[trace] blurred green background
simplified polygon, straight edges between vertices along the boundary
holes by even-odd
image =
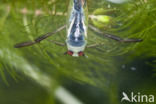
[[[64,43],[66,36],[66,29],[60,32],[36,45],[19,49],[15,49],[14,46],[17,43],[34,39],[39,36],[48,32],[55,30],[66,23],[66,19],[69,1],[70,0],[1,0],[0,3],[0,77],[0,104],[139,104],[137,103],[128,103],[127,101],[121,102],[122,92],[126,92],[129,96],[131,92],[149,95],[151,94],[156,96],[156,34],[156,0],[120,0],[125,2],[115,3],[111,0],[88,0],[88,11],[89,23],[100,29],[101,31],[113,34],[125,38],[138,38],[143,39],[143,42],[137,43],[120,43],[104,37],[89,29],[88,30],[88,44],[99,43],[103,42],[105,45],[94,48],[86,49],[85,53],[88,57],[84,57],[74,58],[63,54],[67,51],[66,47],[60,47],[48,41],[49,40],[56,40]]]

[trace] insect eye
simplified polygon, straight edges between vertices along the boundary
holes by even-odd
[[[72,56],[73,54],[73,52],[71,51],[67,51],[67,54]]]
[[[78,55],[80,56],[84,56],[84,53],[83,52],[79,52]]]

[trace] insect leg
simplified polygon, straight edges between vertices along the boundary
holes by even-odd
[[[89,28],[94,31],[108,38],[121,42],[129,43],[132,42],[141,42],[143,40],[141,39],[123,39],[119,37],[114,35],[101,32],[100,30],[95,27],[91,25],[89,25]]]
[[[94,48],[98,46],[104,45],[104,43],[96,43],[94,44],[88,45],[87,48]]]
[[[39,43],[43,40],[51,36],[64,29],[65,29],[66,25],[62,25],[64,26],[59,27],[56,31],[47,33],[37,38],[33,41],[24,42],[16,44],[14,47],[16,48],[20,48],[33,45],[34,44]]]
[[[48,40],[48,41],[53,43],[59,46],[65,46],[65,43],[63,43],[56,41],[52,40]]]

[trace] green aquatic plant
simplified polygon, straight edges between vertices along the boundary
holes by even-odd
[[[105,27],[108,29],[101,29],[101,31],[119,36],[123,38],[139,38],[144,40],[140,43],[132,43],[128,44],[117,42],[100,35],[95,32],[88,29],[88,43],[90,44],[102,42],[106,44],[95,48],[87,49],[86,54],[88,58],[83,57],[77,58],[73,58],[69,56],[64,55],[64,52],[66,52],[66,47],[60,47],[48,41],[51,40],[56,40],[64,43],[66,36],[66,31],[64,30],[45,40],[40,43],[30,47],[19,49],[15,49],[14,46],[17,43],[29,40],[32,40],[41,35],[55,30],[66,23],[67,7],[68,4],[59,0],[48,0],[44,1],[42,0],[34,1],[18,0],[12,1],[4,0],[0,2],[1,6],[0,7],[0,75],[6,84],[10,85],[9,84],[5,75],[5,72],[9,73],[14,80],[20,80],[21,76],[16,73],[19,72],[33,80],[37,83],[42,86],[47,90],[54,93],[55,87],[60,85],[63,78],[67,78],[79,83],[84,83],[101,88],[103,92],[107,93],[110,99],[110,104],[119,104],[118,96],[119,84],[116,79],[119,65],[124,64],[118,62],[116,58],[117,57],[128,54],[125,59],[132,61],[137,57],[141,57],[146,58],[156,57],[156,45],[155,47],[156,39],[155,33],[156,19],[156,9],[155,0],[146,1],[138,0],[129,2],[122,4],[112,4],[107,1],[103,0],[92,1],[88,1],[89,16],[93,16],[102,15],[96,18],[100,23],[100,27]],[[99,23],[94,23],[93,18],[89,18],[89,24],[94,24],[98,29]]]

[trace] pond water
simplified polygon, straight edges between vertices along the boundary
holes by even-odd
[[[17,43],[34,39],[41,35],[55,30],[66,23],[67,14],[69,0],[62,2],[62,0],[48,0],[28,1],[20,0],[12,1],[2,0],[0,8],[0,71],[1,77],[0,98],[0,103],[5,104],[9,104],[13,103],[20,104],[61,104],[62,98],[56,96],[58,89],[63,87],[67,91],[73,93],[77,99],[85,104],[121,104],[122,92],[129,94],[132,92],[136,93],[140,92],[142,94],[151,94],[156,95],[155,88],[155,67],[156,45],[155,47],[156,39],[155,33],[156,19],[156,8],[154,0],[149,1],[143,0],[131,0],[116,4],[108,0],[98,0],[94,1],[88,0],[88,23],[101,30],[102,32],[112,34],[126,39],[131,38],[143,39],[143,42],[133,43],[123,43],[107,38],[88,28],[88,44],[101,43],[104,45],[93,48],[86,48],[85,53],[86,57],[75,58],[64,54],[68,49],[54,44],[49,40],[53,40],[61,42],[65,42],[66,36],[66,30],[63,30],[36,45],[19,49],[13,47]],[[124,104],[129,104],[125,100]]]

